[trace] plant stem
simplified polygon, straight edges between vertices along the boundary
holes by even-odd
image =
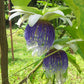
[[[39,64],[27,75],[28,76],[24,78],[19,84],[22,84],[27,81],[27,80],[38,68],[42,65],[43,61],[42,59]]]

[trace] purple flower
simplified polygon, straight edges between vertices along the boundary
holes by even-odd
[[[52,45],[54,41],[55,37],[55,34],[53,26],[47,21],[40,20],[32,27],[31,28],[28,24],[25,30],[25,38],[29,49],[33,48],[35,53],[37,50],[40,55],[47,50],[49,50],[49,49]]]
[[[45,69],[47,71],[51,73],[53,73],[60,72],[65,73],[65,72],[67,69],[68,65],[68,61],[67,54],[64,52],[66,51],[60,50],[59,51],[49,56],[43,60],[43,66]],[[46,56],[55,51],[56,51],[55,47],[54,49],[52,49],[47,53],[46,53],[45,57]]]

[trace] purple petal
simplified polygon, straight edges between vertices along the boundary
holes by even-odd
[[[44,68],[52,72],[62,71],[65,72],[68,66],[68,60],[67,55],[63,50],[59,50],[59,51],[51,55],[44,59],[43,64]],[[46,56],[55,51],[57,50],[55,49],[51,49],[46,55]]]
[[[34,44],[38,44],[38,47],[45,51],[45,49],[49,49],[52,45],[54,41],[55,37],[55,34],[53,26],[47,21],[43,21],[39,20],[33,27],[30,27],[28,24],[25,30],[25,38],[27,42],[28,45],[32,45],[33,47]]]

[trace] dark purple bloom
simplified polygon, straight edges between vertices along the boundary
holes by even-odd
[[[52,25],[47,21],[44,21],[40,20],[32,27],[31,28],[28,24],[25,30],[25,38],[27,42],[28,46],[29,46],[36,49],[36,51],[44,52],[44,51],[49,49],[52,45],[54,41],[55,35],[54,29]]]
[[[46,71],[53,73],[60,72],[65,73],[65,72],[67,69],[68,65],[68,61],[67,54],[64,52],[66,51],[60,50],[59,51],[51,55],[44,59],[43,64],[44,67]],[[52,49],[44,56],[46,56],[55,51],[56,51],[56,49]]]

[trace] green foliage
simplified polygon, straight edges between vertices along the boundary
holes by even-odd
[[[54,45],[57,44],[61,44],[62,45],[66,44],[67,41],[70,41],[70,38],[68,37],[63,37],[65,38],[61,38],[54,41]]]
[[[5,19],[8,20],[9,16],[9,15],[5,13]]]
[[[58,10],[65,10],[70,9],[68,7],[58,6],[57,7],[47,8],[45,12],[45,13],[50,12],[52,12]]]
[[[30,77],[30,82],[33,84],[34,84],[36,75],[37,75],[37,71],[33,73]]]
[[[6,0],[4,1],[5,11],[5,18],[7,21],[9,17],[8,12],[9,11],[8,8],[8,1]]]
[[[30,2],[32,0],[12,0],[12,2],[14,6],[15,9],[21,9],[25,11],[27,11],[31,13],[32,11],[32,14],[36,14],[45,15],[45,13],[49,12],[53,12],[54,11],[59,10],[63,11],[65,15],[72,13],[71,9],[72,11],[73,9],[74,15],[75,13],[76,18],[77,19],[73,20],[73,25],[72,27],[65,25],[61,25],[57,27],[59,27],[58,29],[62,27],[62,29],[65,29],[70,34],[73,39],[82,39],[84,40],[84,1],[82,0],[64,0],[69,7],[62,6],[58,6],[58,5],[53,3],[49,3],[45,1],[39,1],[37,2],[43,4],[43,6],[45,6],[43,10],[43,11],[35,7],[27,7],[27,6]],[[15,56],[15,61],[17,62],[14,62],[10,60],[11,59],[9,56],[9,62],[10,62],[9,65],[10,69],[9,70],[9,74],[11,74],[15,71],[16,71],[22,67],[23,67],[33,62],[33,61],[38,59],[38,57],[31,57],[31,52],[28,52],[26,48],[26,42],[24,40],[23,35],[24,37],[23,32],[23,31],[19,30],[15,35],[17,35],[17,36],[13,38],[15,38],[14,42],[16,43],[14,44],[15,50],[14,48]],[[72,76],[74,73],[76,77],[78,77],[77,74],[78,72],[81,73],[81,72],[84,68],[82,69],[81,70],[79,65],[80,64],[83,63],[80,60],[77,60],[81,62],[78,64],[76,61],[76,58],[80,59],[78,58],[80,57],[75,57],[69,53],[67,52],[69,62],[74,66],[75,66],[75,68],[73,67],[70,65],[69,66],[69,72],[73,71],[72,72]],[[29,67],[31,68],[25,69],[23,70],[25,71],[21,71],[20,74],[17,74],[13,76],[12,77],[10,80],[12,84],[13,84],[15,80],[16,82],[16,84],[19,80],[20,82],[19,78],[21,79],[25,77],[32,69],[32,66]],[[39,84],[38,82],[38,78],[39,76],[39,81],[41,80],[40,76],[42,75],[43,69],[41,69],[41,72],[39,72],[40,70],[37,69],[35,73],[30,76],[30,82],[33,84],[35,80],[36,83],[34,84]],[[84,41],[80,41],[81,42],[76,42],[78,47],[78,52],[82,57],[84,60]],[[56,39],[54,42],[54,45],[57,44],[65,45],[67,41],[69,41],[72,39],[67,37],[65,38]],[[47,15],[47,20],[50,20],[55,19],[60,17],[62,15],[52,13],[52,14]],[[73,81],[73,80],[72,81],[70,80],[75,78],[74,77],[74,76],[70,78],[69,78],[67,83],[66,81],[66,84],[71,83],[75,83]],[[80,76],[80,81],[81,79],[82,77],[82,82],[84,81],[83,78],[83,74],[84,76],[83,72],[82,75],[78,75]],[[42,81],[43,81],[46,80],[46,83],[49,81],[47,80],[46,79],[47,78],[43,76],[44,78],[45,79],[40,82],[42,83],[40,84],[44,84],[43,83]],[[40,61],[38,61],[34,64],[33,68],[37,65]],[[77,81],[77,83],[79,83],[81,82],[76,79],[74,80]],[[10,48],[9,50],[9,55],[10,57],[11,56],[10,52]],[[58,26],[58,24],[60,22],[56,22]],[[9,43],[9,49],[10,47],[10,41]],[[76,68],[79,71],[76,71],[75,69]],[[66,73],[64,75],[66,78]],[[83,68],[83,64],[81,65]],[[69,47],[65,47],[68,48],[69,50]],[[55,1],[53,0],[52,0],[53,2]],[[54,21],[53,25],[55,23]],[[12,67],[16,66],[15,67],[15,68]],[[16,46],[18,45],[19,47]],[[19,67],[17,66],[20,65]],[[72,17],[71,19],[73,19]],[[20,62],[19,60],[20,58]],[[16,80],[18,79],[18,81]],[[53,8],[50,8],[51,7]],[[19,53],[21,54],[18,54]],[[70,77],[70,74],[69,75]]]
[[[24,30],[21,29],[17,30],[16,36],[17,35],[23,37],[24,35]]]
[[[30,52],[28,51],[27,50],[26,46],[26,42],[24,38],[25,37],[23,37],[19,35],[17,35],[19,34],[17,33],[21,31],[22,32],[22,30],[21,29],[17,32],[13,34],[13,41],[14,45],[13,43],[14,49],[14,53],[15,61],[12,60],[11,47],[11,41],[9,36],[8,38],[8,48],[9,46],[8,51],[8,60],[9,64],[8,62],[9,70],[9,80],[10,84],[15,84],[13,83],[17,84],[24,78],[28,75],[31,70],[40,62],[36,60],[40,58],[36,56],[35,57],[31,56],[31,50]],[[72,55],[69,55],[70,59],[72,59],[73,63],[69,62],[68,72],[67,76],[68,75],[67,79],[65,84],[72,84],[70,83],[75,84],[83,84],[84,82],[84,69],[83,65],[84,67],[84,62],[77,53],[75,56],[74,54],[74,58]],[[44,74],[42,78],[43,71],[42,66],[38,71],[37,69],[37,73],[33,74],[37,76],[35,77],[34,81],[34,84],[47,84],[48,82],[48,80],[45,76]],[[74,60],[77,65],[76,66],[78,65],[81,66],[81,69],[83,72],[82,71],[80,75],[76,69],[77,68],[73,66]],[[34,62],[37,61],[35,64],[36,65],[32,67],[32,65],[30,66],[29,65],[33,63]],[[8,28],[7,30],[7,34],[9,35],[10,31]],[[16,30],[17,29],[13,29],[12,31],[15,32]],[[1,76],[0,78],[0,84],[1,82]],[[66,74],[63,75],[66,77]],[[23,68],[26,67],[28,68]],[[20,34],[22,35],[22,33]],[[27,67],[28,65],[29,67]],[[29,84],[31,84],[30,82]],[[23,32],[24,33],[24,30]]]
[[[27,6],[31,0],[11,0],[14,6]]]
[[[38,75],[39,70],[41,67],[41,66],[37,68],[36,71],[32,72],[34,73],[30,75],[32,76],[29,77],[31,83],[34,84],[36,77],[37,73]],[[41,60],[39,60],[35,62],[33,66],[34,69],[38,64],[39,64]],[[33,69],[32,68],[32,70],[33,70]]]
[[[53,6],[52,3],[48,3],[49,2],[43,1],[37,1],[37,3],[43,4],[45,7],[46,3],[47,3],[47,7],[48,6],[52,6],[51,7]],[[55,4],[54,2],[54,6],[57,6],[56,2]]]
[[[25,11],[28,11],[34,13],[41,14],[41,12],[38,8],[32,7],[27,7],[27,6],[30,2],[32,0],[12,0],[12,2],[14,6],[15,9],[21,9]]]
[[[18,9],[23,9],[21,10],[27,11],[31,13],[33,13],[36,14],[34,13],[38,14],[42,14],[41,10],[37,9],[39,8],[32,7],[20,6],[16,6],[13,8]]]
[[[76,58],[69,53],[67,53],[68,57],[68,60],[74,65],[72,66],[76,66],[75,67],[78,71],[80,74],[81,72],[80,66],[76,63]]]
[[[84,1],[82,0],[76,0],[78,1],[74,0],[67,0],[69,1],[65,0],[64,0],[69,6],[73,11],[76,17],[76,21],[74,22],[72,27],[67,27],[66,30],[70,33],[73,38],[80,38],[84,40],[84,18],[83,20],[84,16],[84,9],[83,11],[84,7],[84,2],[83,4]],[[82,57],[84,60],[84,50],[83,45],[84,47],[84,41],[80,42],[77,42],[79,49],[78,51],[79,53]]]

